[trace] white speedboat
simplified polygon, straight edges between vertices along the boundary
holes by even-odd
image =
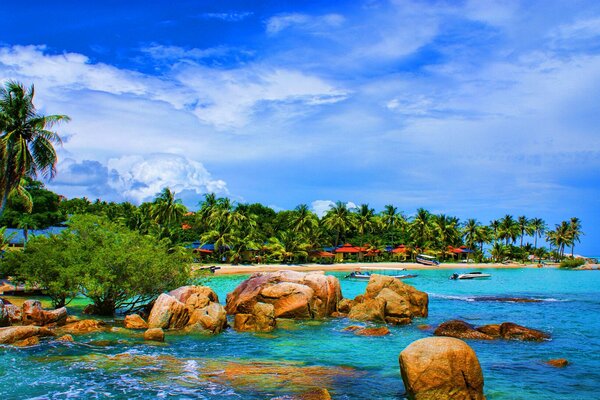
[[[460,280],[467,279],[481,279],[490,278],[491,276],[492,275],[480,272],[472,272],[468,273],[460,274],[455,273],[449,278],[455,280],[462,279]]]
[[[354,271],[347,275],[345,278],[354,279],[369,280],[371,276],[371,272],[366,272]],[[413,278],[419,276],[415,274],[404,274],[402,275],[384,275],[386,276],[390,276],[394,278],[401,279],[408,279]]]
[[[424,265],[437,266],[441,263],[433,256],[428,255],[424,254],[418,254],[416,258],[416,262]]]

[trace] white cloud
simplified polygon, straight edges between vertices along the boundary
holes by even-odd
[[[238,22],[243,20],[253,15],[253,12],[224,12],[220,13],[204,13],[197,16],[202,19],[215,19],[224,21],[229,22]]]
[[[176,193],[186,190],[192,190],[199,194],[206,193],[227,193],[227,187],[225,181],[213,179],[210,174],[201,163],[177,155],[160,153],[142,156],[125,156],[109,160],[107,165],[110,170],[114,170],[117,174],[109,184],[113,188],[125,198],[138,203],[152,198],[165,187],[168,187]]]
[[[314,33],[318,33],[329,29],[341,26],[344,23],[345,19],[342,15],[336,14],[330,14],[315,16],[299,13],[290,13],[286,14],[282,14],[271,17],[267,22],[266,27],[267,34],[276,34],[288,28],[295,27]]]
[[[336,203],[330,200],[316,200],[311,203],[311,208],[314,213],[321,219],[331,208],[335,206]],[[353,201],[349,201],[345,204],[347,208],[352,211],[358,209],[357,205]]]

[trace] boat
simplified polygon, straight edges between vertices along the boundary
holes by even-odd
[[[366,272],[354,271],[347,275],[345,278],[352,279],[358,279],[369,280],[371,276],[371,272]],[[386,276],[390,276],[394,278],[401,279],[408,279],[413,278],[419,276],[415,274],[404,274],[402,275],[384,275]]]
[[[467,273],[461,274],[455,273],[451,275],[450,279],[455,280],[462,279],[460,280],[467,279],[481,279],[490,278],[491,276],[490,274],[479,272],[469,272],[471,273]]]
[[[441,263],[433,256],[428,255],[424,254],[418,254],[416,258],[416,262],[424,265],[437,266]]]

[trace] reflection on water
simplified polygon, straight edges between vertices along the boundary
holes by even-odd
[[[597,336],[600,326],[600,272],[545,270],[491,270],[492,278],[484,281],[448,281],[449,271],[424,270],[409,283],[431,294],[429,318],[416,319],[411,326],[390,327],[392,334],[384,337],[361,337],[342,330],[352,323],[341,318],[324,321],[281,321],[280,328],[269,334],[236,333],[233,329],[214,337],[195,335],[167,334],[167,345],[158,346],[144,343],[140,334],[122,331],[75,337],[76,343],[46,343],[27,349],[0,347],[0,399],[38,398],[96,398],[109,396],[123,399],[160,397],[213,399],[225,397],[248,399],[289,398],[311,390],[327,389],[334,399],[402,399],[404,391],[398,368],[398,354],[408,344],[431,333],[416,327],[422,324],[434,326],[448,319],[460,318],[479,325],[509,321],[550,332],[553,340],[540,343],[497,341],[470,341],[480,360],[484,372],[486,396],[490,399],[521,399],[594,398],[600,377],[599,340]],[[211,277],[209,284],[218,292],[221,301],[245,277],[241,276]],[[343,280],[344,273],[333,273],[341,279],[344,297],[351,297],[364,292],[367,282]],[[563,370],[549,367],[542,361],[559,357],[567,358],[572,364]],[[541,300],[534,302],[491,301],[485,297],[503,297]]]

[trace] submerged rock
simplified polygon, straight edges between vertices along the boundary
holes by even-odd
[[[34,336],[41,337],[54,336],[55,334],[50,330],[44,327],[32,326],[14,326],[8,327],[0,328],[0,344],[10,344],[27,339]]]
[[[354,332],[356,335],[363,336],[383,336],[391,334],[389,328],[385,327],[375,327],[365,328],[359,329]]]
[[[140,315],[136,314],[130,314],[132,315],[127,315],[124,320],[124,327],[128,329],[146,329],[149,327],[148,326],[147,322],[143,320],[143,319]]]
[[[13,343],[13,346],[18,347],[28,347],[37,345],[41,342],[40,341],[39,337],[35,336],[31,336],[31,337]]]
[[[435,329],[434,334],[436,336],[442,336],[453,337],[463,339],[493,340],[493,337],[485,333],[475,329],[473,326],[461,320],[451,320],[441,324]]]
[[[444,337],[437,338],[426,338],[418,340],[412,343],[401,352],[399,358],[401,376],[405,386],[408,399],[415,400],[460,399],[481,400],[485,399],[483,392],[484,381],[482,371],[475,352],[464,342],[456,338]]]
[[[231,315],[240,314],[252,314],[254,305],[259,302],[273,305],[275,317],[307,319],[328,317],[337,310],[337,306],[342,297],[338,279],[332,276],[327,276],[320,272],[310,272],[306,273],[290,271],[256,273],[242,283],[232,292],[227,295],[226,312]]]
[[[88,319],[86,320],[79,320],[75,322],[68,324],[59,329],[62,333],[78,334],[84,334],[94,332],[104,331],[108,329],[107,325],[104,321]]]
[[[505,339],[513,340],[532,341],[542,341],[550,338],[550,335],[544,332],[512,323],[508,322],[500,324],[500,336]]]
[[[65,342],[74,342],[73,336],[69,334],[64,334],[66,335],[61,336],[56,339],[56,341]]]
[[[144,340],[149,341],[165,342],[164,341],[165,335],[163,329],[159,328],[150,328],[144,332]]]
[[[569,365],[568,359],[560,358],[558,359],[552,359],[545,362],[547,364],[554,367],[559,368],[563,368]]]

